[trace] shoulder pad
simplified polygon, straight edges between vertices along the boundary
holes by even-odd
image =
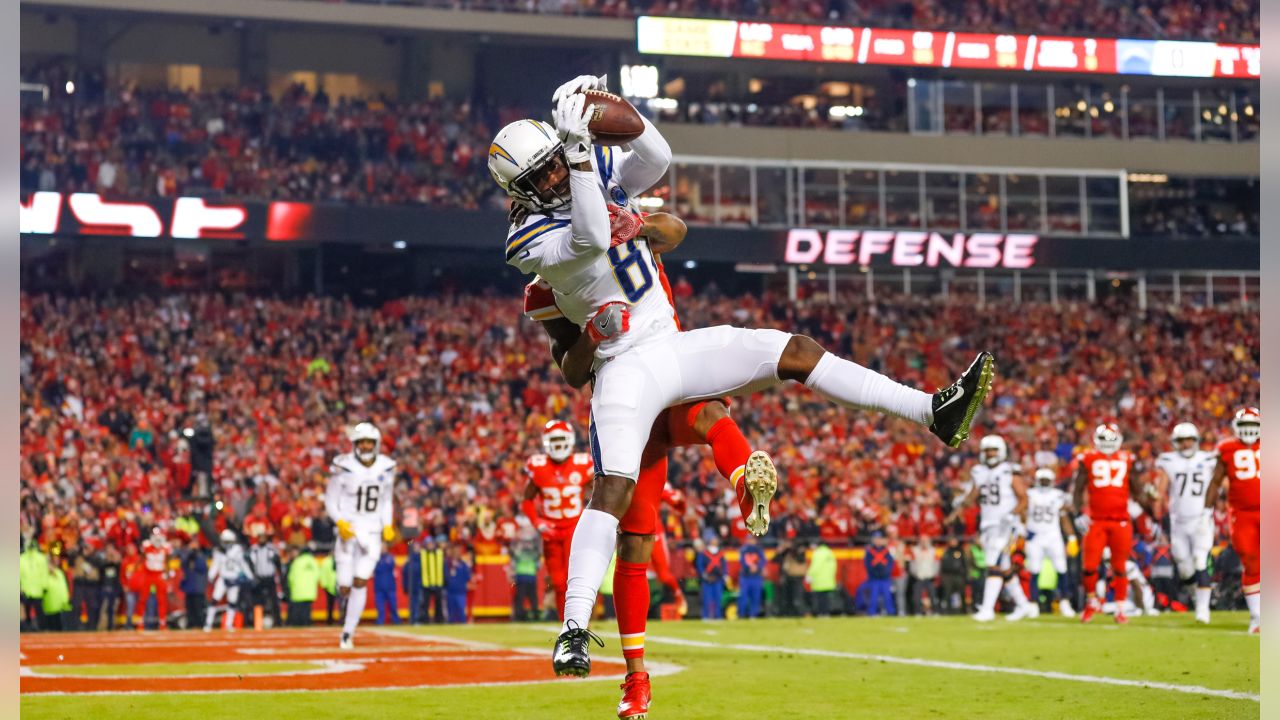
[[[378,472],[383,472],[392,470],[397,466],[397,461],[390,457],[384,454],[379,454],[376,459],[372,469]]]
[[[546,466],[549,462],[547,454],[539,453],[530,457],[527,463],[527,467],[532,468]]]
[[[584,465],[593,465],[592,459],[588,453],[582,452],[574,453],[573,460],[575,464]]]
[[[539,237],[553,231],[570,227],[571,221],[567,218],[558,218],[539,214],[531,215],[518,225],[513,225],[506,242],[506,259],[509,261],[525,248]]]
[[[335,457],[332,462],[332,467],[334,472],[340,471],[345,472],[354,472],[354,465],[357,463],[351,453],[344,453]]]
[[[524,316],[531,320],[540,322],[564,317],[557,305],[551,285],[541,278],[535,276],[534,280],[525,286],[524,307]]]

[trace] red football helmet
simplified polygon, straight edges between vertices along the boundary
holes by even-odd
[[[554,420],[546,424],[542,437],[543,448],[547,455],[555,462],[562,462],[572,454],[574,448],[575,438],[572,427],[566,421]]]
[[[1094,434],[1094,445],[1101,452],[1108,455],[1115,453],[1121,448],[1123,441],[1123,436],[1120,431],[1117,424],[1113,422],[1108,422],[1098,425]]]
[[[1255,407],[1246,407],[1236,413],[1232,421],[1232,430],[1235,436],[1242,442],[1251,445],[1260,440],[1260,428],[1261,418],[1259,409]]]

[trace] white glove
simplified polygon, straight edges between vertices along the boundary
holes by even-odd
[[[590,161],[593,141],[588,126],[595,105],[584,107],[587,98],[582,94],[576,93],[560,99],[553,112],[553,120],[559,136],[564,144],[566,160],[572,165]]]
[[[1091,519],[1088,515],[1081,514],[1075,518],[1074,524],[1078,532],[1082,535],[1086,535],[1090,527]]]
[[[581,93],[588,90],[594,90],[605,91],[607,87],[607,75],[596,76],[592,75],[581,75],[561,85],[555,92],[552,97],[553,104],[559,104],[562,99],[571,95]]]

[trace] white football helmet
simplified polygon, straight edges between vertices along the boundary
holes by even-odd
[[[348,433],[348,437],[353,446],[353,453],[359,461],[367,465],[371,464],[376,458],[380,449],[381,433],[371,422],[361,422],[353,427]],[[371,451],[362,451],[358,443],[363,441],[373,441],[374,445]]]
[[[1036,470],[1034,478],[1037,487],[1046,488],[1052,487],[1056,481],[1056,474],[1052,468],[1042,467]]]
[[[230,529],[224,529],[219,536],[220,543],[224,548],[235,544],[237,540],[235,532]]]
[[[1006,442],[1000,435],[987,435],[982,438],[979,445],[980,455],[983,463],[989,466],[993,467],[1005,461],[1008,456],[1008,450]]]
[[[567,170],[563,144],[554,127],[538,120],[524,119],[506,125],[493,139],[488,154],[488,168],[494,179],[515,202],[532,211],[541,212],[567,207],[570,200]],[[539,183],[557,161],[564,164],[566,172],[565,181],[556,187],[539,189]]]
[[[542,443],[545,453],[556,463],[563,462],[573,453],[575,438],[572,428],[566,421],[554,420],[546,424],[542,438]]]
[[[1094,436],[1094,445],[1101,452],[1108,455],[1115,453],[1120,449],[1123,443],[1123,437],[1118,427],[1115,423],[1109,422],[1097,426]]]
[[[1252,445],[1260,440],[1260,425],[1261,421],[1260,412],[1257,407],[1246,407],[1236,413],[1232,421],[1232,429],[1235,436],[1242,442]]]
[[[1176,451],[1185,457],[1189,458],[1193,456],[1198,449],[1200,441],[1200,434],[1197,427],[1193,423],[1187,422],[1183,422],[1176,425],[1173,429],[1171,435],[1171,441]],[[1181,441],[1191,440],[1192,442],[1184,447]]]

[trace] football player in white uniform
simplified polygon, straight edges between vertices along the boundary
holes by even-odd
[[[213,585],[212,597],[213,602],[206,610],[205,632],[211,631],[218,611],[225,610],[224,628],[233,632],[240,596],[240,589],[250,576],[250,570],[243,546],[240,545],[234,530],[224,528],[219,537],[220,547],[215,548],[208,570],[208,579]]]
[[[1027,492],[1027,537],[1025,551],[1025,566],[1031,574],[1031,588],[1038,593],[1040,571],[1046,558],[1050,561],[1059,578],[1059,583],[1054,592],[1055,598],[1059,600],[1059,610],[1064,617],[1074,617],[1075,613],[1067,597],[1063,596],[1060,591],[1064,584],[1067,571],[1067,561],[1065,536],[1070,541],[1077,540],[1067,509],[1070,499],[1066,492],[1055,486],[1056,476],[1052,468],[1038,468],[1035,474],[1034,484]],[[1039,616],[1039,605],[1033,601],[1032,617]]]
[[[971,468],[971,482],[968,491],[957,503],[944,525],[951,526],[965,508],[977,500],[980,507],[980,539],[987,571],[981,606],[973,617],[977,622],[988,622],[995,619],[994,607],[1002,588],[1006,588],[1015,605],[1015,610],[1005,619],[1015,622],[1031,615],[1034,611],[1017,577],[1011,574],[1010,549],[1016,533],[1026,532],[1023,523],[1027,506],[1026,486],[1018,467],[1008,461],[1008,446],[1000,435],[987,435],[980,441],[980,462]]]
[[[590,671],[588,621],[616,544],[619,519],[628,508],[652,423],[664,408],[690,401],[757,392],[789,380],[799,382],[843,407],[889,413],[926,426],[953,448],[966,439],[975,414],[989,390],[995,366],[991,354],[982,352],[954,385],[930,396],[828,352],[812,339],[776,330],[712,327],[678,332],[671,304],[657,281],[653,255],[645,241],[632,239],[612,247],[609,203],[624,208],[666,174],[672,156],[667,142],[646,119],[644,132],[626,148],[596,146],[588,126],[593,111],[583,91],[604,88],[602,78],[581,76],[560,87],[553,97],[555,128],[536,120],[520,120],[502,128],[489,147],[489,172],[513,199],[512,223],[506,243],[506,261],[526,274],[538,274],[552,286],[560,311],[584,331],[579,341],[594,343],[595,357],[590,440],[598,478],[588,509],[583,512],[571,546],[564,624],[552,660],[557,675],[587,675]],[[764,483],[746,488],[766,507],[775,489]]]
[[[379,452],[381,438],[380,431],[371,423],[361,422],[347,434],[353,445],[353,452],[337,456],[333,461],[325,498],[327,514],[334,521],[339,537],[334,548],[335,568],[340,596],[346,599],[343,629],[340,642],[341,649],[352,649],[355,630],[366,605],[369,582],[382,551],[382,542],[394,540],[395,534],[392,526],[395,461]]]
[[[1189,421],[1175,426],[1170,437],[1174,451],[1161,453],[1156,459],[1157,487],[1167,493],[1170,522],[1170,548],[1182,583],[1195,582],[1195,620],[1206,625],[1210,619],[1211,580],[1206,566],[1214,538],[1213,511],[1205,507],[1205,496],[1217,463],[1217,454],[1201,449],[1199,429]]]

